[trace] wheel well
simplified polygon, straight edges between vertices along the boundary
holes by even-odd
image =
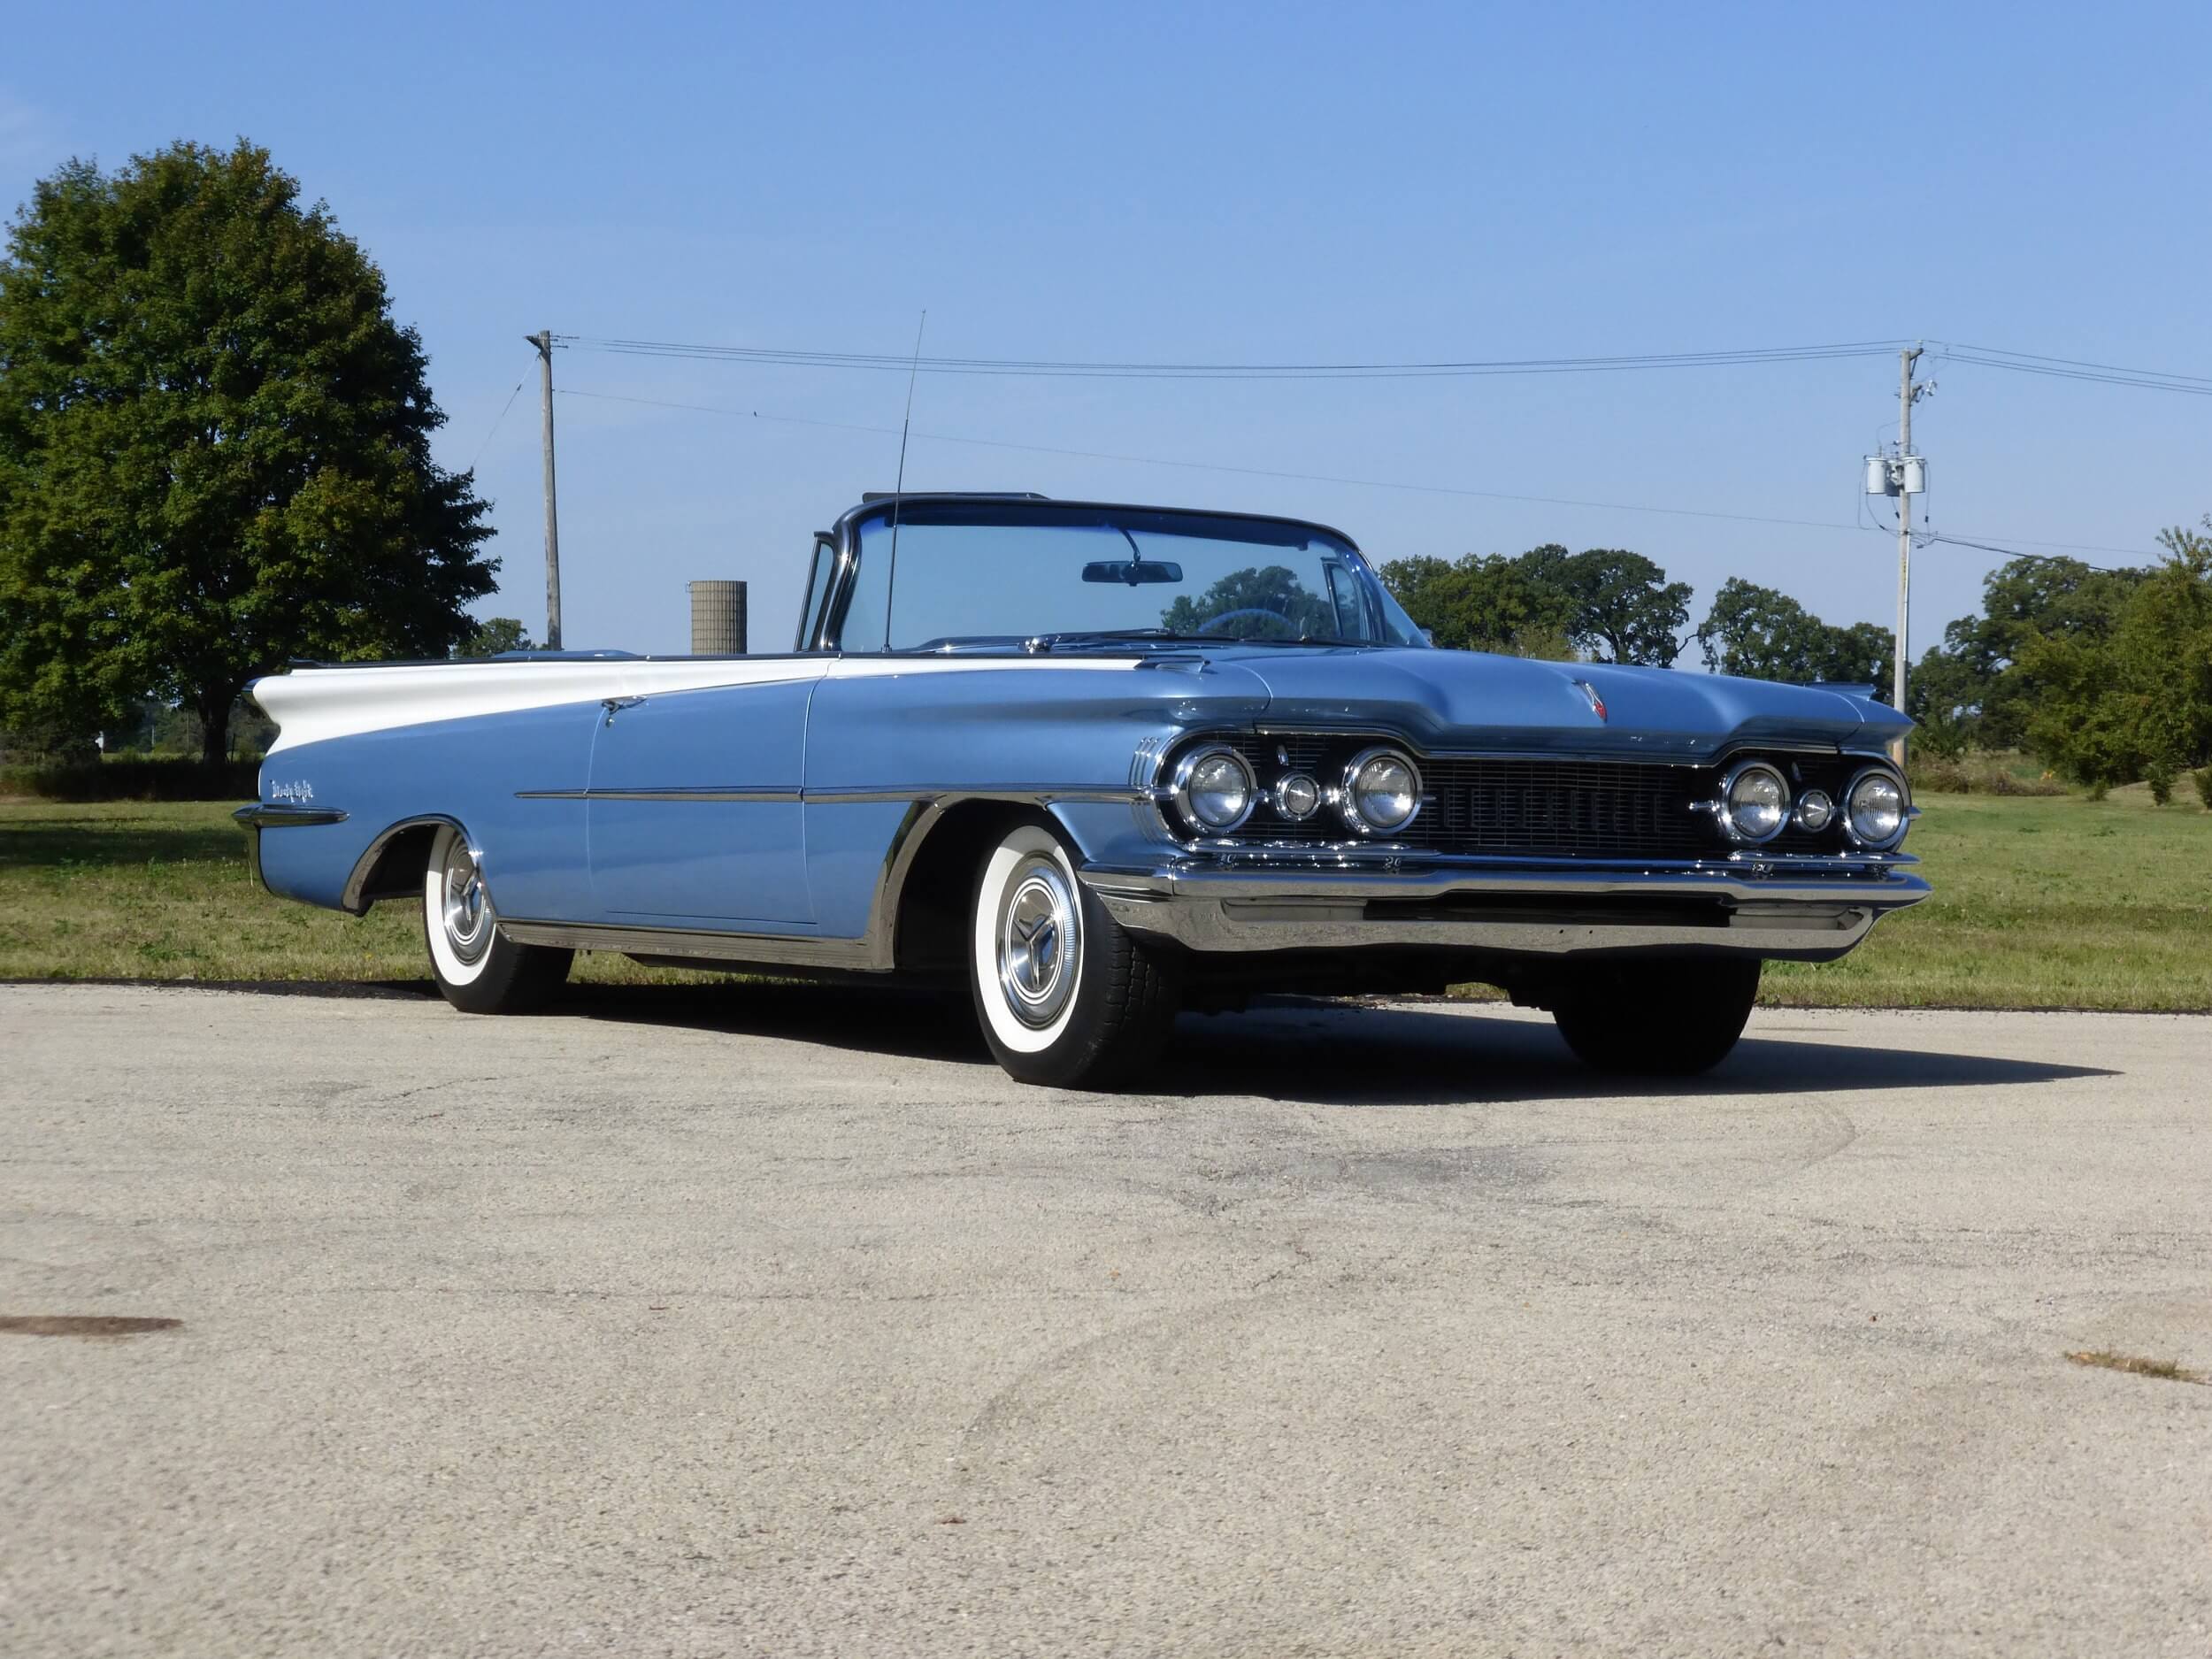
[[[1016,824],[1045,820],[1037,811],[1002,802],[972,801],[949,807],[932,826],[909,868],[899,895],[894,937],[896,966],[902,971],[926,972],[964,969],[971,902],[977,869],[987,849]]]
[[[381,899],[419,899],[423,890],[423,874],[436,833],[449,820],[434,819],[403,825],[384,833],[365,856],[349,885],[346,908],[360,915]]]

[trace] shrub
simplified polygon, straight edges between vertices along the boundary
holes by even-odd
[[[161,801],[251,800],[258,795],[258,758],[232,759],[211,768],[193,758],[165,757],[133,757],[87,763],[66,762],[0,768],[0,794],[26,795],[69,803],[125,800]]]
[[[2067,792],[2066,786],[2048,772],[2032,778],[2023,777],[2003,768],[1997,768],[1991,772],[1986,782],[1986,793],[2001,796],[2020,796],[2035,797],[2064,795]]]
[[[2212,764],[2208,764],[2194,772],[2193,779],[2200,799],[2206,810],[2212,810]]]
[[[1908,779],[1916,794],[1982,794],[2006,796],[2057,796],[2067,793],[2065,785],[2047,772],[2039,776],[2023,776],[2015,771],[2012,758],[2001,754],[1970,755],[1954,757],[1920,747],[1916,735],[1908,752]]]
[[[2162,758],[2150,763],[2146,771],[2145,780],[2154,804],[2162,807],[2170,803],[2173,793],[2174,773],[2172,766]]]
[[[2102,778],[2093,779],[2087,785],[2085,792],[2087,799],[2093,802],[2102,802],[2107,798],[2109,784]]]
[[[1919,725],[1909,738],[1909,749],[1939,761],[1956,761],[1963,758],[1969,750],[1973,732],[1971,723],[1949,713],[1938,714],[1932,712]]]

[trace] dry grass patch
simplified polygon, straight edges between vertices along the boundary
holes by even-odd
[[[2172,1361],[2152,1359],[2106,1350],[2069,1351],[2064,1357],[2078,1364],[2167,1380],[2201,1385],[2212,1383],[2205,1375]]]

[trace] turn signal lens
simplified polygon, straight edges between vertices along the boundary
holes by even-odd
[[[1826,829],[1834,820],[1836,810],[1832,798],[1824,791],[1813,788],[1800,798],[1795,816],[1798,826],[1808,832],[1817,833]]]
[[[1321,803],[1321,789],[1316,780],[1303,773],[1294,772],[1282,777],[1275,786],[1272,797],[1276,810],[1280,817],[1292,821],[1302,821],[1311,817]]]
[[[1887,846],[1901,836],[1907,819],[1904,789],[1894,777],[1883,772],[1869,772],[1855,781],[1849,791],[1847,806],[1848,826],[1854,837],[1863,844],[1877,848]]]

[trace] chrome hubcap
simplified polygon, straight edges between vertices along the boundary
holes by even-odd
[[[997,955],[999,975],[1007,1006],[1025,1025],[1040,1027],[1051,1024],[1062,1011],[1072,992],[1080,964],[1080,930],[1076,899],[1059,864],[1046,857],[1033,857],[1020,867],[1002,904]]]
[[[474,964],[488,949],[495,933],[495,914],[474,854],[458,834],[449,837],[442,876],[442,912],[443,930],[455,956],[464,964]]]

